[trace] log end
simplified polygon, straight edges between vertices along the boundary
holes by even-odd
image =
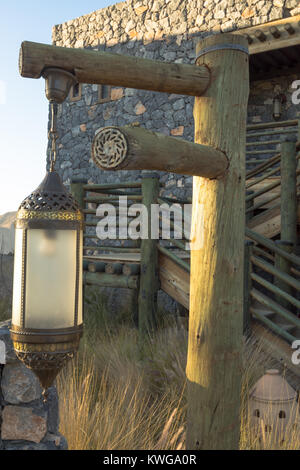
[[[37,79],[41,77],[41,74],[42,70],[39,71],[41,72],[34,72],[28,68],[27,64],[29,64],[29,60],[28,51],[31,48],[29,47],[32,43],[28,41],[23,41],[21,44],[19,52],[18,66],[20,75],[25,78],[33,78]]]

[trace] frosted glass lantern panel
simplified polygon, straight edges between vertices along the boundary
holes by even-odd
[[[22,283],[22,269],[23,247],[23,238],[24,230],[19,228],[15,229],[15,240],[14,263],[14,268],[13,291],[12,316],[12,324],[17,326],[21,326],[21,305]]]
[[[83,249],[83,231],[80,231],[80,244],[79,251],[80,255],[79,268],[79,274],[78,295],[78,325],[81,325],[83,322],[83,299],[82,288],[83,282],[82,278],[83,268],[83,261],[82,257]]]
[[[28,230],[27,249],[26,289],[25,310],[25,328],[45,329],[66,328],[74,326],[75,308],[76,270],[76,250],[77,234],[76,230],[54,230],[33,229]]]

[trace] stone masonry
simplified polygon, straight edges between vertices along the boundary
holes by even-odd
[[[86,48],[178,63],[193,63],[195,59],[195,45],[203,36],[254,26],[300,13],[300,2],[296,0],[147,0],[140,1],[128,0],[53,27],[53,44],[73,48]],[[113,87],[108,101],[99,100],[99,89],[98,85],[82,84],[81,94],[74,100],[68,98],[59,108],[58,170],[67,186],[73,176],[79,176],[87,178],[89,182],[102,183],[137,179],[139,172],[130,171],[104,172],[97,169],[91,160],[91,144],[96,130],[101,127],[112,125],[120,126],[137,123],[149,129],[193,141],[193,97]],[[276,93],[285,93],[287,100],[284,106],[282,120],[298,117],[299,108],[291,104],[291,83],[299,77],[291,76],[272,80],[255,82],[251,86],[248,122],[254,123],[272,120],[273,100]],[[165,183],[168,194],[183,197],[190,196],[192,178],[173,174],[161,173],[161,181]]]
[[[58,402],[57,392],[54,386],[49,389],[49,396],[47,402],[43,404],[42,391],[39,382],[35,375],[18,360],[14,352],[9,332],[10,321],[0,323],[0,450],[67,450],[67,442],[58,430],[59,423]]]

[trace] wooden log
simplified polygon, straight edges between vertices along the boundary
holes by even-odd
[[[96,272],[104,272],[105,270],[105,263],[103,262],[96,262],[84,261],[88,263],[88,271],[93,273]]]
[[[142,188],[141,187],[141,182],[119,182],[121,183],[110,184],[112,183],[102,184],[89,184],[84,186],[84,190],[90,192],[94,192],[101,191],[106,192],[106,190],[112,190],[116,189],[117,190],[121,188],[128,189]]]
[[[243,333],[248,335],[250,333],[251,323],[250,309],[251,303],[251,298],[250,294],[252,286],[251,275],[252,267],[251,258],[254,245],[254,242],[247,240],[245,241],[244,256],[244,302],[243,307],[244,305],[243,312]]]
[[[224,174],[228,166],[228,160],[223,152],[211,146],[201,144],[197,144],[165,135],[160,133],[150,131],[141,127],[136,127],[127,126],[123,127],[108,127],[100,129],[96,134],[92,146],[92,157],[95,164],[102,170],[158,170],[190,175],[198,175],[210,178],[214,178],[219,177]]]
[[[272,274],[274,279],[279,279],[285,283],[285,284],[290,286],[294,288],[300,292],[300,282],[292,276],[291,276],[272,264],[264,260],[259,257],[251,255],[251,262],[260,268],[268,273]]]
[[[138,276],[129,276],[110,274],[99,272],[94,273],[88,272],[84,272],[83,281],[85,284],[96,285],[103,287],[127,288],[132,289],[138,289]]]
[[[249,90],[249,68],[247,54],[234,48],[242,47],[247,49],[247,41],[245,37],[226,33],[208,37],[198,44],[197,53],[209,46],[213,49],[197,60],[198,65],[206,64],[210,68],[212,75],[211,85],[203,98],[196,98],[194,108],[195,132],[195,141],[223,150],[229,161],[229,169],[221,179],[193,178],[193,198],[190,305],[188,352],[187,365],[188,394],[187,429],[187,449],[238,449],[240,428],[240,406],[243,315],[243,271],[245,212],[245,154],[247,105]],[[228,44],[233,44],[233,49],[229,48]],[[222,50],[223,44],[228,46]]]
[[[255,36],[259,41],[264,42],[265,42],[267,38],[263,31],[259,30],[256,30],[254,34],[255,34]]]
[[[84,186],[87,182],[87,180],[83,178],[77,178],[75,177],[71,179],[70,190],[71,193],[78,203],[81,209],[82,210],[83,210],[85,206],[84,197],[85,197]]]
[[[95,197],[90,196],[84,198],[84,201],[90,203],[94,203],[98,204],[107,203],[111,204],[118,205],[119,201],[120,201],[120,195],[109,195],[102,197],[93,196]],[[122,194],[121,196],[126,196],[128,201],[141,201],[143,196],[139,195],[130,195]]]
[[[105,273],[110,274],[121,274],[122,272],[122,267],[123,267],[121,263],[107,263],[105,266]]]
[[[80,83],[90,83],[102,85],[109,85],[171,93],[184,94],[194,96],[201,96],[209,86],[210,80],[210,70],[205,66],[196,67],[188,64],[169,63],[132,56],[128,56],[99,51],[74,48],[67,48],[25,41],[21,45],[19,59],[19,71],[21,76],[29,78],[40,78],[45,69],[51,67],[61,68],[74,74]]]
[[[138,253],[140,252],[140,248],[136,247],[128,247],[120,246],[122,247],[110,246],[100,246],[92,245],[90,246],[84,246],[83,248],[87,250],[104,251],[126,253]]]
[[[272,26],[271,28],[270,26],[270,32],[274,38],[278,39],[279,37],[280,39],[281,34],[279,30],[276,26]]]
[[[300,327],[300,322],[299,318],[289,311],[282,307],[270,298],[263,294],[259,291],[255,289],[252,289],[251,293],[252,297],[265,306],[268,307],[285,320],[298,328]]]
[[[253,186],[258,184],[259,183],[263,181],[271,176],[272,176],[279,172],[280,170],[277,166],[275,169],[271,170],[270,170],[264,174],[260,177],[252,181],[248,184],[246,186],[247,190],[248,189]]]
[[[128,276],[132,275],[136,275],[140,274],[140,264],[132,263],[124,263],[123,266],[122,271],[124,275]]]
[[[147,174],[146,172],[142,181],[142,185],[143,203],[147,210],[148,234],[148,238],[142,239],[141,244],[141,266],[138,305],[138,314],[139,338],[142,344],[143,340],[151,333],[156,326],[157,314],[157,293],[159,288],[158,273],[158,263],[157,240],[151,238],[151,205],[156,204],[159,191],[159,176],[156,174]]]
[[[278,335],[286,339],[287,341],[291,343],[296,339],[295,337],[291,335],[276,324],[269,319],[264,315],[260,314],[257,310],[251,307],[250,309],[252,314],[254,318],[256,318],[265,324],[270,330],[275,332]]]
[[[296,148],[296,136],[285,136],[281,144],[281,221],[281,239],[290,242],[295,246],[297,242],[297,171]]]
[[[267,289],[275,295],[276,300],[279,305],[283,306],[287,309],[291,310],[291,305],[299,309],[300,307],[300,301],[299,301],[293,296],[289,294],[284,290],[280,288],[276,285],[272,283],[271,283],[262,277],[254,273],[251,273],[251,279],[255,281]],[[285,305],[283,305],[282,300],[286,300]]]
[[[295,30],[293,26],[292,27],[291,23],[287,23],[284,25],[284,29],[291,35],[295,34]]]
[[[267,160],[269,161],[264,162],[253,169],[248,171],[246,175],[246,178],[247,180],[260,173],[263,171],[279,162],[281,158],[281,154],[277,154],[277,155]]]

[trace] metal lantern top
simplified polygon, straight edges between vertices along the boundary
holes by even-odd
[[[60,178],[57,172],[53,171],[46,174],[44,179],[37,189],[30,194],[21,204],[18,211],[16,221],[16,228],[23,228],[25,225],[29,228],[48,228],[50,226],[54,229],[62,228],[67,225],[69,229],[74,224],[74,228],[83,221],[82,213],[77,202],[67,190],[62,183]]]

